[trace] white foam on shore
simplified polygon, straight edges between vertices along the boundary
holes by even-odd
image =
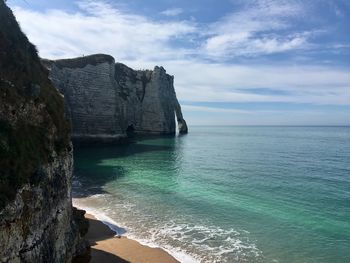
[[[234,261],[241,262],[257,262],[263,259],[262,251],[249,239],[247,231],[230,228],[226,229],[215,225],[210,225],[203,222],[194,221],[190,218],[175,218],[172,216],[160,219],[157,215],[140,212],[135,206],[124,201],[119,203],[111,201],[109,193],[92,195],[87,198],[77,198],[73,199],[74,205],[92,214],[119,235],[125,236],[149,247],[160,248],[166,251],[180,262],[191,263],[197,262],[216,263],[230,263]],[[119,220],[117,223],[114,219]]]
[[[85,206],[80,204],[78,200],[73,198],[72,203],[73,201],[73,205],[79,209],[85,210],[87,213],[93,215],[97,219],[107,226],[118,235],[122,235],[126,237],[136,241],[143,245],[153,248],[161,248],[172,256],[180,262],[185,263],[199,263],[200,259],[195,258],[195,257],[184,252],[178,249],[171,247],[167,247],[161,246],[149,240],[142,239],[135,236],[127,232],[121,234],[121,229],[125,229],[114,220],[110,218],[110,217],[94,208]]]

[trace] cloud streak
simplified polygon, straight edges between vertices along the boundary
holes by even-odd
[[[172,17],[177,16],[183,13],[183,9],[181,8],[170,8],[172,9],[167,9],[161,12],[162,15],[168,16]]]
[[[254,56],[266,54],[279,53],[292,50],[307,48],[308,39],[311,34],[307,32],[301,32],[293,28],[293,24],[305,11],[300,2],[283,0],[279,1],[273,0],[248,0],[239,11],[229,14],[210,26],[209,31],[211,35],[205,42],[202,47],[208,56],[215,57],[223,59],[229,55],[229,57],[242,56]],[[275,32],[279,33],[277,36]]]
[[[348,69],[334,68],[330,68],[318,66],[299,66],[281,65],[275,66],[257,65],[251,64],[247,65],[237,64],[219,64],[190,61],[172,61],[170,62],[164,62],[168,71],[176,76],[175,81],[179,98],[183,100],[196,101],[237,102],[282,102],[322,104],[345,105],[350,105],[350,75]],[[276,94],[265,94],[253,91],[255,90],[263,90],[267,88],[273,89]],[[136,62],[135,64],[140,64],[143,62]]]

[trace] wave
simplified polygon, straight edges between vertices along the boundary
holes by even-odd
[[[147,246],[161,248],[167,252],[179,261],[184,263],[207,262],[246,262],[259,262],[262,258],[262,252],[257,248],[255,244],[249,241],[246,231],[239,231],[232,229],[225,229],[215,226],[210,226],[198,224],[191,224],[179,223],[174,220],[164,223],[157,222],[155,226],[147,226],[147,229],[141,229],[142,223],[134,225],[130,225],[130,223],[117,222],[111,218],[114,209],[105,207],[97,208],[102,206],[94,206],[94,200],[108,199],[109,194],[99,194],[81,199],[73,199],[74,206],[84,209],[105,224],[117,234],[125,236]],[[132,205],[125,204],[128,210],[132,209]]]
[[[185,263],[196,263],[200,262],[200,260],[178,249],[170,247],[163,247],[149,240],[137,237],[136,235],[129,233],[119,226],[120,224],[102,212],[95,208],[82,205],[80,202],[73,198],[73,206],[85,210],[89,214],[93,215],[97,219],[107,226],[118,235],[122,235],[128,238],[136,241],[143,245],[154,248],[160,248],[164,250],[180,262]],[[92,196],[96,199],[104,195],[96,195]]]

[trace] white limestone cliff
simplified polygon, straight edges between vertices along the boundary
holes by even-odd
[[[142,134],[176,134],[175,114],[177,120],[180,133],[187,133],[187,125],[182,115],[181,108],[176,97],[173,82],[173,76],[168,75],[163,67],[156,66],[153,70],[134,70],[121,63],[115,63],[114,58],[108,55],[98,54],[85,57],[52,61],[43,60],[43,64],[50,70],[50,77],[56,87],[65,97],[66,111],[72,122],[73,131],[72,138],[76,141],[102,142],[123,141],[129,133]]]

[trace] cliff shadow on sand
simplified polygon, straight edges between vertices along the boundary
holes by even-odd
[[[90,262],[95,263],[108,262],[123,263],[130,262],[147,263],[151,262],[174,263],[180,263],[176,259],[160,248],[149,247],[141,244],[136,241],[126,237],[116,236],[114,232],[108,226],[97,220],[93,216],[88,214],[87,216],[90,226],[87,238],[91,246],[90,255],[84,259],[91,260],[85,262],[83,257],[81,261],[74,261],[74,263],[81,263]],[[114,229],[115,225],[111,227]]]
[[[128,263],[129,261],[122,258],[105,250],[101,250],[95,247],[98,242],[107,240],[115,238],[116,233],[113,231],[106,225],[103,222],[96,219],[89,215],[87,217],[89,224],[89,230],[86,236],[87,240],[88,240],[91,247],[90,252],[88,254],[78,257],[73,260],[73,263],[103,262],[122,263]],[[116,226],[112,227],[118,229],[118,234],[123,234],[126,232],[125,229]]]

